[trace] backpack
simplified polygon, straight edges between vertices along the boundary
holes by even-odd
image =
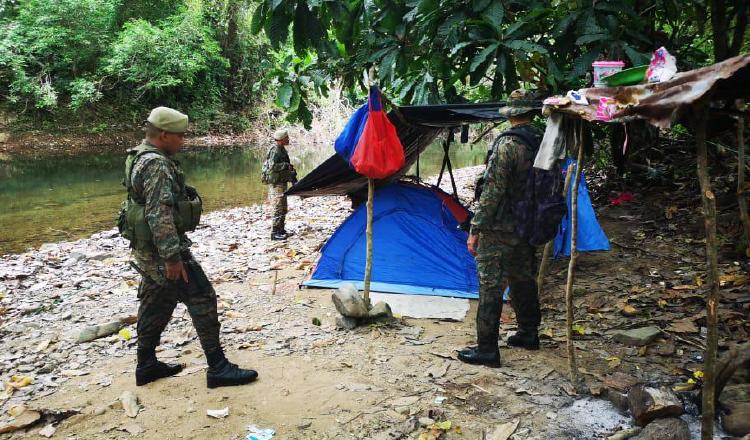
[[[261,182],[264,184],[271,184],[271,176],[273,168],[272,153],[275,150],[271,147],[268,152],[265,160],[262,165],[261,172]]]
[[[563,180],[559,167],[555,166],[549,170],[537,169],[532,166],[528,171],[524,195],[514,202],[511,207],[517,235],[533,246],[539,246],[547,243],[557,235],[562,219],[567,212],[567,203],[562,193],[563,189]],[[501,136],[514,135],[537,152],[540,144],[539,136],[523,128],[506,131]]]

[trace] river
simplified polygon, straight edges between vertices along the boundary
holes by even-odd
[[[83,238],[93,233],[113,227],[117,210],[125,195],[122,183],[125,153],[100,153],[69,156],[31,157],[16,157],[0,161],[0,238],[0,254],[18,253],[45,243]],[[232,148],[186,150],[179,158],[185,170],[188,182],[199,189],[208,211],[260,203],[266,199],[266,187],[261,184],[259,176],[261,165],[265,157],[264,149],[236,147]],[[292,148],[290,153],[300,176],[304,176],[332,153],[332,149]],[[482,164],[487,145],[469,145],[455,144],[450,154],[454,168]],[[423,153],[420,160],[420,174],[424,176],[438,173],[442,162],[442,149],[437,141]]]

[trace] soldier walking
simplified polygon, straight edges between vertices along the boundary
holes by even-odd
[[[261,175],[262,182],[269,185],[268,195],[272,210],[272,223],[271,240],[285,240],[289,235],[285,229],[285,220],[287,212],[287,199],[285,195],[289,183],[295,184],[297,180],[296,171],[291,163],[286,147],[290,143],[287,129],[279,129],[274,134],[274,143],[269,149],[263,167]]]
[[[220,323],[218,319],[216,294],[204,272],[189,250],[192,243],[185,234],[196,228],[200,220],[202,202],[195,189],[186,185],[183,171],[174,156],[182,148],[189,117],[177,111],[163,106],[151,111],[146,124],[146,137],[140,145],[128,151],[124,182],[128,195],[117,223],[123,236],[129,240],[133,259],[131,263],[142,276],[138,291],[139,304],[137,327],[138,336],[136,384],[140,386],[162,378],[175,375],[185,366],[168,364],[156,360],[156,348],[178,302],[186,304],[208,362],[207,383],[208,388],[246,384],[258,378],[256,371],[239,368],[225,357],[219,338]]]
[[[495,144],[484,174],[483,186],[467,243],[469,251],[475,256],[480,283],[479,303],[476,321],[478,346],[459,351],[459,359],[467,363],[500,366],[498,344],[500,317],[502,309],[502,293],[506,281],[510,288],[511,302],[515,310],[519,331],[508,339],[509,345],[533,349],[539,349],[538,329],[541,319],[539,300],[535,278],[537,271],[535,248],[516,234],[512,206],[524,196],[527,176],[533,164],[543,133],[530,124],[541,103],[537,96],[523,90],[516,90],[511,94],[508,106],[500,110],[509,118],[512,128],[503,134]]]

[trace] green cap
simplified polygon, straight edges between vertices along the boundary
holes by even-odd
[[[162,130],[173,133],[186,133],[188,126],[188,116],[176,110],[166,107],[157,107],[152,110],[147,120],[150,123],[155,127]]]
[[[542,107],[543,96],[540,92],[517,89],[511,93],[507,102],[507,106],[500,109],[499,112],[502,115],[507,117],[518,116],[534,112],[540,112]]]

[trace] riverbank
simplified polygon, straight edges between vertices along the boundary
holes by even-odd
[[[31,377],[32,383],[18,388],[2,403],[0,424],[9,420],[8,411],[14,405],[69,411],[56,426],[55,438],[110,439],[134,433],[142,438],[244,438],[248,423],[276,429],[279,439],[361,439],[414,438],[429,429],[420,427],[420,419],[451,420],[445,439],[478,438],[509,422],[520,439],[598,439],[633,423],[606,402],[577,394],[567,381],[563,299],[566,261],[558,260],[552,266],[543,302],[543,349],[538,352],[502,348],[505,365],[497,370],[471,366],[455,361],[455,350],[474,343],[474,305],[464,321],[448,322],[402,318],[394,325],[369,327],[347,332],[334,330],[335,311],[328,290],[298,290],[317,259],[320,247],[350,212],[346,198],[291,199],[288,228],[296,234],[284,243],[269,241],[270,218],[261,205],[209,213],[201,227],[190,236],[196,244],[193,250],[218,290],[223,340],[231,360],[260,370],[259,383],[233,389],[205,390],[204,361],[184,306],[179,306],[162,340],[159,357],[189,364],[183,376],[136,388],[132,380],[137,335],[134,326],[127,326],[128,334],[114,335],[86,343],[75,342],[82,328],[135,314],[137,274],[129,267],[126,243],[111,230],[78,241],[44,245],[36,251],[0,258],[0,378],[8,382],[12,375]],[[575,308],[580,330],[575,342],[580,367],[591,393],[599,395],[617,378],[660,384],[684,382],[701,367],[703,289],[695,281],[704,275],[700,224],[689,215],[689,199],[679,206],[675,221],[666,222],[660,216],[667,204],[675,203],[675,195],[654,190],[640,202],[598,208],[600,220],[614,245],[612,252],[581,255],[577,274]],[[748,294],[738,279],[723,286],[721,311],[727,331],[722,331],[722,347],[750,330],[739,316]],[[652,325],[661,328],[662,336],[645,348],[628,347],[612,339],[615,331]],[[132,420],[114,403],[125,390],[137,394],[143,410]],[[460,197],[467,203],[480,166],[456,171]],[[206,410],[229,407],[229,417],[219,420],[206,417]],[[504,308],[503,335],[515,329],[510,307]],[[740,274],[742,268],[722,260],[721,269],[725,275]],[[623,304],[634,306],[636,314],[622,315]],[[43,425],[15,437],[36,433]]]

